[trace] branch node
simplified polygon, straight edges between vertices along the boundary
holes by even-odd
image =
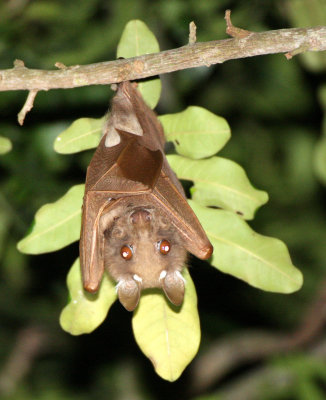
[[[62,70],[67,69],[67,66],[64,64],[60,62],[56,62],[54,65],[56,66],[54,67],[58,67],[57,68]]]
[[[23,60],[17,59],[15,59],[13,65],[14,63],[14,69],[19,68],[26,68]]]
[[[306,51],[309,49],[309,45],[305,44],[302,45],[292,51],[285,53],[285,56],[287,59],[288,60],[292,59],[293,56],[297,55]]]
[[[241,28],[236,27],[232,24],[230,16],[231,14],[231,10],[226,10],[225,13],[225,18],[227,27],[226,29],[226,33],[232,37],[236,38],[237,39],[241,39],[246,37],[250,35],[253,32],[248,31]]]
[[[194,21],[191,21],[189,25],[189,40],[188,44],[191,45],[195,44],[197,39],[196,36],[196,32],[197,28]]]
[[[34,101],[36,96],[38,92],[38,90],[30,90],[28,94],[27,98],[21,110],[18,114],[18,123],[22,126],[24,122],[25,118],[27,114],[33,107]]]

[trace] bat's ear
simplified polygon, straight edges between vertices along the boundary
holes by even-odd
[[[117,286],[117,291],[119,299],[119,300],[124,307],[129,311],[133,311],[137,306],[140,298],[140,294],[141,290],[140,283],[135,281],[135,280],[131,278],[129,279],[120,281]]]
[[[184,279],[179,271],[176,271],[172,273],[167,273],[167,274],[163,280],[162,285],[162,287],[167,297],[174,305],[179,306],[182,304],[184,298],[185,286]]]

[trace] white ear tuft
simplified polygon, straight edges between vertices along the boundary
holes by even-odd
[[[139,282],[142,283],[142,278],[140,277],[136,274],[134,274],[133,277],[134,280]]]
[[[159,277],[159,280],[161,280],[165,278],[167,274],[167,271],[166,270],[162,270]]]
[[[175,271],[175,273],[179,278],[183,280],[184,284],[186,284],[186,280],[185,279],[182,275],[180,271]]]

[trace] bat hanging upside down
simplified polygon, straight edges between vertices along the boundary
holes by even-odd
[[[117,92],[112,101],[111,114],[105,127],[103,137],[88,167],[83,207],[80,253],[84,289],[92,293],[98,290],[104,271],[108,272],[111,278],[117,282],[117,291],[120,302],[129,311],[134,310],[138,304],[142,288],[161,288],[172,303],[179,306],[183,302],[185,286],[181,272],[186,263],[187,251],[204,260],[211,256],[213,248],[198,220],[187,202],[182,186],[169,166],[164,153],[164,135],[162,127],[155,114],[145,103],[134,84],[126,81],[118,85]]]

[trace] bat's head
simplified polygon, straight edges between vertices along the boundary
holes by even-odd
[[[159,210],[150,205],[141,207],[130,205],[110,219],[111,223],[104,229],[105,241],[104,254],[105,266],[111,277],[118,283],[117,290],[120,301],[128,310],[132,310],[138,305],[141,289],[154,288],[162,288],[171,302],[177,305],[182,303],[184,295],[184,280],[181,273],[186,261],[187,253],[183,246],[179,233],[173,225],[160,214]]]

